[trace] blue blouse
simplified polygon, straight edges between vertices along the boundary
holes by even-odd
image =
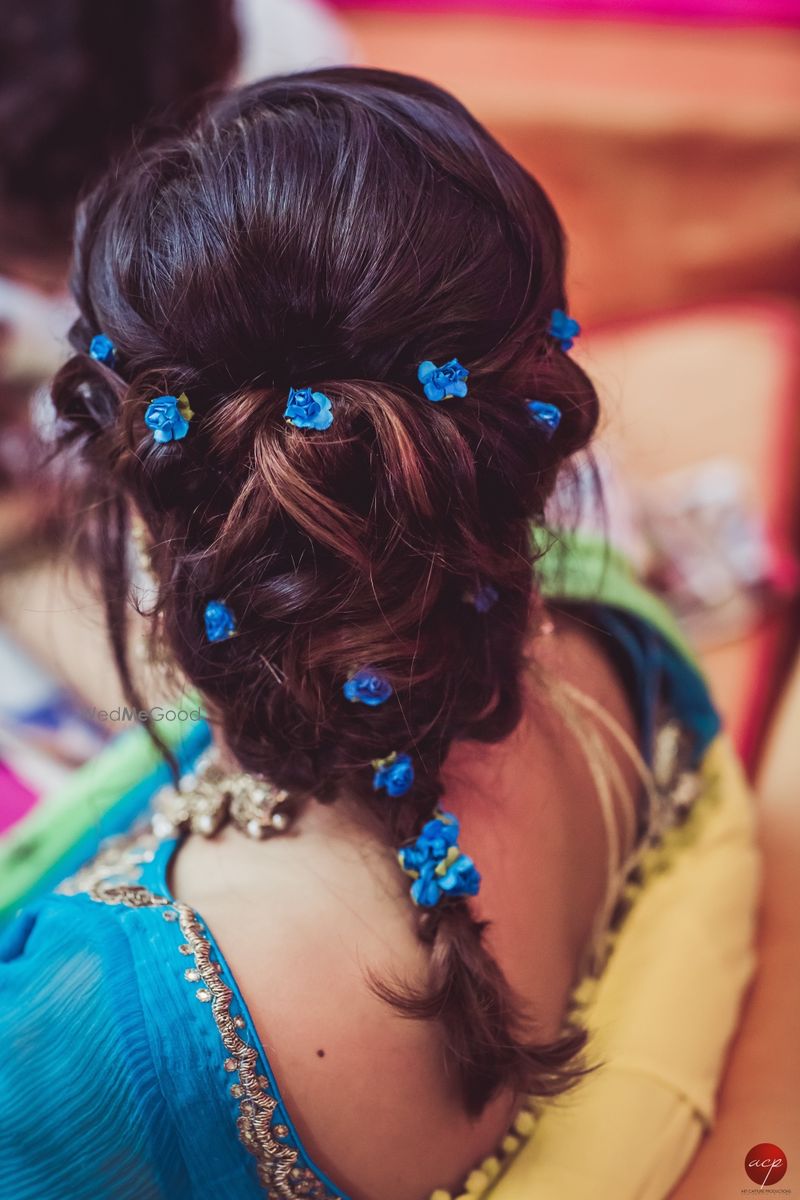
[[[311,1160],[300,1142],[237,984],[202,917],[170,894],[166,872],[176,841],[158,842],[150,832],[115,841],[66,885],[22,913],[0,940],[0,1197],[16,1200],[195,1200],[216,1194],[243,1200],[266,1196],[273,1200],[327,1200],[344,1195]],[[656,706],[667,704],[692,733],[698,758],[719,727],[699,674],[651,627],[630,615],[597,608],[594,623],[610,637],[642,719],[642,748],[649,752]]]

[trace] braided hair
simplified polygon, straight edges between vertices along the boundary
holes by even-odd
[[[452,97],[430,83],[387,72],[349,68],[317,71],[258,83],[215,101],[189,133],[157,145],[108,176],[82,206],[77,229],[74,290],[82,314],[71,335],[75,351],[52,389],[64,441],[80,443],[91,489],[102,505],[100,560],[112,638],[125,679],[126,515],[132,500],[149,530],[158,595],[151,622],[186,677],[196,685],[239,763],[289,791],[332,803],[346,793],[378,815],[392,846],[416,835],[442,796],[441,770],[454,739],[501,740],[520,720],[523,646],[538,612],[533,534],[562,465],[588,442],[597,420],[597,396],[586,375],[547,332],[551,310],[565,307],[563,231],[544,191]],[[454,899],[418,912],[419,937],[430,947],[430,980],[422,993],[373,980],[383,998],[409,1017],[440,1020],[447,1059],[474,1114],[503,1086],[550,1095],[571,1083],[584,1034],[568,1025],[555,1043],[537,1044],[466,900]],[[156,393],[189,394],[193,415],[189,436],[159,445],[144,424],[146,406]],[[470,368],[468,395],[431,404],[416,378],[419,362],[457,358]],[[294,428],[282,418],[290,386],[313,386],[331,399],[336,421],[324,432]],[[413,758],[415,785],[399,798],[374,792],[372,763],[393,750]],[[380,707],[351,704],[341,688],[354,669],[377,668],[394,692]],[[236,615],[237,636],[212,644],[202,636],[204,604],[221,597]],[[545,437],[526,409],[530,398],[558,407],[562,421]],[[86,350],[98,329],[117,347],[116,369],[92,360]],[[467,599],[488,582],[497,601],[488,614]]]

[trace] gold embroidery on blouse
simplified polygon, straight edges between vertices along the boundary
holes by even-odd
[[[209,1003],[226,1055],[222,1065],[227,1074],[238,1074],[238,1080],[229,1090],[238,1103],[237,1131],[244,1146],[255,1157],[259,1182],[275,1200],[334,1200],[334,1196],[310,1168],[298,1165],[299,1151],[295,1146],[276,1139],[290,1135],[286,1124],[274,1124],[278,1101],[268,1092],[269,1080],[258,1072],[258,1051],[239,1034],[247,1025],[242,1017],[229,1012],[235,995],[220,977],[220,964],[212,959],[212,947],[193,908],[150,891],[139,882],[142,865],[152,860],[159,841],[149,833],[111,840],[93,861],[57,889],[63,894],[87,894],[97,902],[134,908],[162,906],[164,919],[177,919],[184,940],[178,947],[179,954],[193,957],[195,966],[182,971],[186,982],[201,984],[193,994],[202,1003]]]
[[[142,866],[152,861],[158,844],[157,840],[150,832],[145,832],[109,839],[94,859],[58,887],[57,892],[68,895],[87,894],[96,901],[111,904],[123,904],[129,907],[153,907],[170,905],[166,897],[153,893],[139,883]]]
[[[243,1143],[256,1160],[259,1180],[268,1193],[283,1200],[332,1200],[331,1194],[311,1169],[298,1166],[298,1148],[275,1139],[277,1131],[288,1136],[288,1127],[274,1124],[277,1102],[266,1090],[269,1081],[258,1072],[258,1051],[241,1036],[245,1021],[229,1012],[235,995],[219,976],[218,964],[211,959],[212,948],[195,911],[183,903],[175,902],[181,932],[193,955],[195,965],[189,981],[196,982],[196,971],[202,986],[195,994],[202,1001],[208,1001],[227,1056],[223,1065],[227,1073],[238,1074],[238,1082],[232,1085],[231,1092],[239,1101],[238,1132]]]

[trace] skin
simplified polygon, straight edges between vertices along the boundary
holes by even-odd
[[[425,981],[426,951],[416,938],[406,879],[369,816],[352,803],[321,806],[311,801],[287,835],[258,844],[227,827],[216,839],[187,838],[173,862],[174,894],[197,909],[213,931],[245,997],[292,1117],[311,1157],[353,1200],[416,1200],[441,1186],[457,1194],[474,1162],[493,1152],[513,1116],[517,1097],[505,1092],[493,1100],[477,1120],[468,1119],[442,1063],[437,1024],[403,1019],[370,992],[367,970],[383,978]],[[547,704],[542,677],[568,680],[595,699],[635,738],[634,722],[618,677],[594,637],[571,619],[557,617],[552,635],[530,644],[535,669],[526,675],[526,716],[511,737],[495,746],[464,743],[454,746],[446,766],[444,807],[457,814],[462,824],[461,847],[477,861],[483,877],[480,895],[470,902],[477,917],[492,921],[488,942],[544,1039],[557,1035],[606,887],[608,846],[592,778],[574,737]],[[632,796],[636,787],[631,768],[617,755]],[[621,800],[616,816],[622,836],[627,826]]]

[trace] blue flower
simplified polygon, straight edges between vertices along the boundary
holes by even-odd
[[[490,611],[492,607],[496,604],[499,598],[499,593],[495,587],[489,582],[480,586],[469,598],[478,613],[484,614]]]
[[[323,393],[307,388],[298,389],[290,388],[289,395],[284,417],[288,422],[299,428],[325,430],[330,427],[334,419],[331,402],[328,396]]]
[[[550,403],[536,400],[527,401],[527,409],[532,419],[542,430],[548,440],[553,436],[560,424],[562,417],[561,411],[557,406]]]
[[[574,339],[580,335],[581,327],[577,321],[566,314],[563,310],[557,308],[552,311],[548,333],[558,341],[562,350],[567,352],[573,345]]]
[[[382,760],[376,760],[373,764],[375,771],[373,782],[373,787],[376,791],[385,789],[388,795],[395,798],[405,795],[413,787],[414,777],[414,770],[412,761],[409,755],[394,753]]]
[[[215,643],[226,639],[234,635],[236,631],[236,623],[233,613],[225,603],[216,600],[207,602],[205,609],[204,619],[206,634],[209,642]]]
[[[481,882],[481,876],[472,859],[464,854],[459,854],[441,872],[436,875],[439,889],[446,894],[457,897],[467,895],[477,895],[479,891]]]
[[[466,382],[470,372],[454,358],[440,367],[427,360],[419,364],[417,375],[419,382],[423,384],[424,394],[429,401],[436,402],[453,397],[464,398],[468,390]]]
[[[362,668],[346,681],[343,687],[343,692],[346,699],[352,702],[359,702],[371,707],[382,705],[393,693],[393,688],[386,678],[368,668]]]
[[[412,847],[403,852],[411,855],[411,861],[420,864],[432,861],[436,864],[447,856],[451,848],[457,845],[460,827],[457,817],[448,813],[443,813],[426,823]]]
[[[116,349],[113,343],[109,337],[102,333],[98,333],[91,340],[89,351],[90,356],[97,361],[113,369],[115,363]]]
[[[189,431],[189,422],[194,416],[185,393],[177,397],[169,395],[157,397],[149,404],[145,414],[145,423],[153,432],[154,441],[161,444],[183,439]]]
[[[457,844],[460,830],[459,822],[453,814],[441,813],[437,818],[426,823],[421,833],[413,844],[400,850],[398,856],[401,866],[414,880],[411,889],[412,900],[422,907],[435,907],[443,896],[477,895],[482,880],[472,860],[461,852]]]

